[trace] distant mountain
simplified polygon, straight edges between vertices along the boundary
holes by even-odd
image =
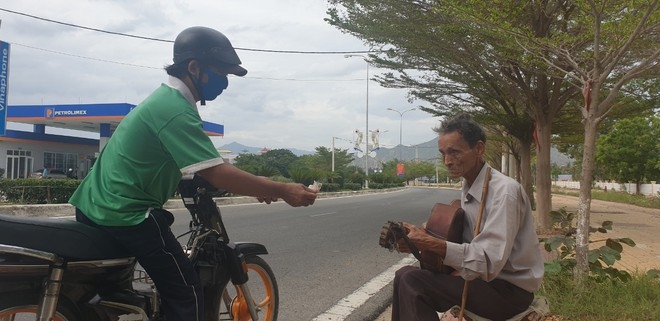
[[[379,163],[385,163],[395,159],[406,161],[418,160],[421,161],[434,162],[437,156],[437,136],[429,141],[414,145],[406,146],[400,145],[390,148],[382,147],[370,154],[369,163],[369,168],[379,168],[383,166]],[[363,167],[365,163],[364,156],[360,155],[361,157],[355,159],[351,164],[356,166]]]
[[[226,144],[216,148],[222,151],[223,154],[230,154],[237,155],[243,153],[256,154],[260,154],[265,147],[253,147],[240,144],[241,143],[234,142]],[[315,152],[296,149],[294,148],[285,148],[291,151],[294,155],[299,156],[311,154],[314,154]]]
[[[551,163],[556,165],[560,167],[566,166],[574,162],[575,160],[566,155],[561,153],[560,151],[553,147],[551,147],[550,155],[551,161]]]
[[[396,159],[406,161],[418,160],[421,161],[433,162],[438,156],[438,136],[428,141],[417,145],[405,146],[399,145],[392,148],[381,148],[375,151],[375,156],[369,158],[369,167],[372,168],[382,167],[376,163],[384,163]],[[555,164],[561,167],[570,164],[573,160],[568,156],[563,154],[553,147],[551,150],[551,163]],[[356,165],[363,168],[365,163],[363,156],[351,163],[351,165]]]
[[[438,154],[437,147],[438,136],[428,141],[415,145],[407,146],[399,145],[392,148],[386,148],[382,147],[375,151],[375,156],[370,155],[369,162],[369,167],[372,168],[382,167],[377,163],[384,163],[396,159],[407,161],[417,160],[434,162]],[[228,155],[237,155],[243,153],[260,154],[264,147],[254,147],[246,146],[236,142],[229,143],[216,148],[219,150],[224,150],[223,154]],[[551,162],[559,166],[565,166],[573,161],[568,157],[552,147],[551,152]],[[291,148],[285,148],[291,151],[294,155],[299,156],[313,154],[316,151],[308,151]],[[351,165],[364,166],[364,156],[360,155]],[[349,154],[355,151],[348,149]]]

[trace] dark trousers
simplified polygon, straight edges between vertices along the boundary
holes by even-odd
[[[100,229],[116,240],[126,249],[128,255],[135,257],[154,282],[160,296],[165,317],[167,321],[196,321],[203,320],[203,293],[197,273],[170,229],[174,219],[173,215],[168,211],[160,209],[153,209],[143,222],[134,226],[118,227],[100,226],[89,219],[80,210],[76,209],[76,220]]]
[[[395,273],[392,312],[392,321],[439,321],[437,311],[446,311],[456,305],[460,306],[464,284],[464,278],[441,273],[435,273],[412,266],[407,266],[400,269]],[[490,282],[486,282],[480,279],[476,279],[469,282],[466,309],[475,314],[494,321],[505,320],[527,309],[533,300],[533,294],[505,281],[497,279]]]

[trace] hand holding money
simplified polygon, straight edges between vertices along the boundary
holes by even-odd
[[[308,188],[316,192],[319,192],[322,186],[322,183],[315,181],[314,180],[313,184],[309,185]]]

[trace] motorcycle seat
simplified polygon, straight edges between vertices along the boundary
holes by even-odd
[[[125,250],[113,240],[108,237],[100,230],[76,221],[65,219],[53,219],[37,217],[24,217],[0,215],[0,244],[12,245],[52,253],[62,257],[68,262],[123,258],[128,257]]]

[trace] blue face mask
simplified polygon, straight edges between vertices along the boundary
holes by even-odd
[[[216,73],[207,67],[203,71],[207,74],[208,78],[208,83],[202,83],[202,95],[204,100],[212,101],[224,91],[228,86],[228,79],[226,75],[220,75]]]

